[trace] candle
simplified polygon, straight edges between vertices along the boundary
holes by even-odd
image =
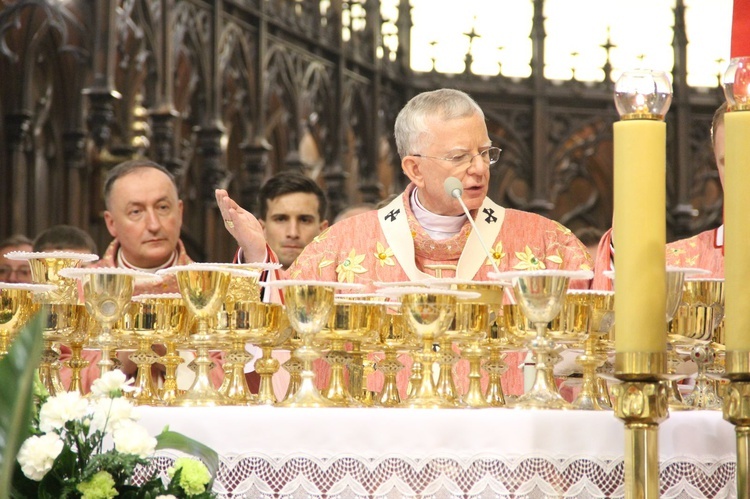
[[[666,229],[666,123],[652,119],[628,119],[614,124],[614,225],[616,233],[615,284],[616,335],[615,342],[616,353],[664,353],[666,349],[666,259],[665,255]]]
[[[727,351],[750,351],[750,273],[750,258],[748,252],[750,245],[750,226],[747,221],[748,215],[747,197],[750,186],[750,152],[748,148],[748,137],[750,137],[750,111],[732,111],[725,114],[725,171],[724,194],[725,248],[725,344]]]

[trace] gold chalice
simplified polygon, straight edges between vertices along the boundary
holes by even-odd
[[[348,373],[348,385],[343,386],[352,398],[359,402],[367,404],[375,404],[367,389],[367,381],[366,366],[372,365],[373,369],[367,372],[374,372],[374,366],[374,361],[365,361],[365,356],[369,353],[380,349],[377,345],[380,332],[384,325],[386,318],[386,303],[382,296],[372,293],[348,293],[335,295],[335,304],[341,303],[356,305],[359,310],[360,318],[359,325],[356,331],[351,334],[345,334],[345,341],[351,348],[345,352],[345,363]],[[337,317],[336,324],[342,324],[343,317]],[[324,331],[321,339],[326,340],[327,336]],[[334,379],[332,371],[330,390]],[[332,346],[331,351],[337,351]],[[331,398],[327,392],[326,397]]]
[[[318,333],[323,329],[328,322],[334,306],[334,291],[338,288],[356,288],[361,286],[356,285],[319,281],[307,281],[288,280],[276,281],[265,284],[283,287],[286,313],[290,323],[299,336],[301,344],[293,353],[303,364],[299,389],[290,397],[277,405],[288,407],[331,407],[333,403],[321,395],[314,383],[313,361],[320,356],[313,342]]]
[[[273,349],[287,341],[291,333],[287,317],[282,305],[269,303],[257,303],[256,314],[263,314],[263,319],[258,321],[263,325],[251,331],[249,341],[261,348],[262,355],[255,363],[255,370],[260,378],[257,400],[258,404],[274,405],[277,401],[272,384],[272,377],[279,369],[279,361],[272,357]]]
[[[441,362],[440,374],[438,380],[438,392],[448,400],[455,400],[458,405],[474,407],[502,406],[505,402],[499,377],[506,370],[501,356],[496,356],[493,360],[498,362],[493,381],[497,385],[489,387],[492,394],[489,400],[482,392],[481,383],[481,374],[482,360],[489,357],[491,342],[485,340],[492,335],[490,325],[495,319],[502,307],[505,283],[497,281],[487,281],[481,282],[462,279],[449,278],[432,280],[435,286],[449,286],[454,289],[479,293],[479,298],[468,300],[457,300],[456,311],[453,323],[441,342],[439,356],[445,356],[445,362]],[[455,358],[452,354],[451,341],[461,346],[461,354],[469,363],[469,383],[468,390],[460,399],[454,395],[455,388],[453,383],[452,370]],[[498,336],[496,331],[493,340]],[[495,341],[495,349],[499,346]]]
[[[111,371],[114,365],[111,355],[118,342],[113,332],[113,326],[122,316],[132,297],[136,278],[146,280],[159,280],[153,274],[122,268],[67,268],[59,271],[60,275],[73,279],[80,279],[83,284],[83,293],[86,309],[89,315],[98,324],[98,333],[95,342],[102,354],[99,364],[101,374]]]
[[[723,344],[716,336],[716,332],[723,320],[724,314],[724,278],[685,278],[682,301],[671,323],[670,333],[673,337],[683,339],[680,343],[689,348],[689,357],[696,363],[698,370],[693,390],[682,399],[688,406],[705,409],[720,409],[722,400],[717,391],[716,381],[708,372],[714,363],[716,356],[723,353]]]
[[[6,283],[0,282],[0,360],[7,355],[10,344],[20,330],[39,307],[34,301],[34,294],[49,292],[54,286],[37,284],[19,283]]]
[[[258,312],[260,300],[260,288],[258,284],[260,272],[248,270],[250,266],[242,264],[218,264],[226,268],[246,271],[246,275],[232,275],[228,289],[221,309],[218,313],[213,328],[216,333],[228,340],[230,346],[224,357],[224,377],[222,385],[218,389],[219,393],[227,397],[232,405],[250,405],[256,403],[256,397],[251,393],[246,380],[244,369],[247,362],[252,361],[252,355],[246,351],[245,346],[249,336],[253,331],[264,326],[259,321],[265,320],[263,314]]]
[[[159,322],[163,319],[158,302],[138,295],[127,307],[118,323],[118,329],[134,336],[137,342],[137,350],[128,357],[136,364],[137,368],[134,391],[130,395],[135,403],[141,405],[161,405],[162,402],[154,385],[151,373],[151,366],[159,360],[159,356],[150,348],[157,340],[158,331],[164,327]]]
[[[59,350],[56,350],[56,346],[68,338],[80,338],[69,343],[72,355],[69,364],[73,371],[69,390],[81,391],[80,372],[88,363],[81,358],[81,352],[88,334],[88,317],[84,305],[53,303],[41,303],[40,308],[45,317],[42,334],[44,339],[45,347],[39,367],[40,380],[52,397],[65,391],[59,376]]]
[[[83,262],[90,262],[98,259],[97,255],[72,252],[55,251],[51,252],[11,252],[6,254],[6,258],[14,260],[27,260],[31,269],[33,283],[51,285],[52,289],[35,297],[35,301],[43,304],[56,305],[72,307],[79,303],[79,296],[78,283],[75,279],[66,278],[58,273],[63,269],[80,267]],[[52,395],[64,391],[59,374],[60,365],[59,358],[59,339],[52,338],[60,335],[46,327],[44,338],[44,351],[39,370],[42,381]],[[77,330],[66,327],[57,333],[67,333]],[[77,326],[78,318],[70,318]],[[76,362],[85,362],[80,359],[80,353]],[[74,374],[81,373],[79,368]]]
[[[30,265],[33,283],[50,284],[56,287],[38,298],[41,303],[61,303],[74,304],[79,302],[78,283],[74,278],[69,278],[60,274],[61,269],[79,268],[82,263],[96,261],[99,257],[93,254],[85,254],[73,252],[55,251],[51,252],[11,252],[6,254],[6,258],[14,260],[26,260]]]
[[[229,269],[220,265],[191,264],[180,266],[176,266],[158,271],[158,275],[175,275],[179,289],[187,309],[195,320],[195,327],[190,332],[188,343],[196,349],[195,364],[197,368],[196,376],[190,388],[175,399],[172,405],[187,407],[200,407],[226,405],[229,401],[214,388],[209,376],[211,362],[208,351],[217,341],[215,332],[210,326],[210,322],[216,315],[225,299],[232,275],[243,271]]]
[[[676,374],[676,366],[681,362],[680,351],[686,343],[692,345],[692,341],[685,341],[684,336],[667,334],[668,340],[667,346],[668,352],[668,373],[665,380],[668,396],[668,402],[670,410],[683,410],[691,408],[683,400],[678,387],[678,380],[684,377]],[[666,270],[666,289],[667,293],[666,306],[666,321],[668,329],[676,314],[683,297],[684,284],[686,277],[707,274],[708,270],[668,266]]]
[[[376,370],[383,372],[384,380],[382,388],[377,398],[377,404],[386,407],[392,407],[399,406],[402,401],[398,389],[396,375],[405,367],[398,359],[399,352],[413,351],[420,349],[420,341],[404,323],[404,317],[400,310],[401,304],[396,301],[390,301],[383,305],[383,321],[374,344],[368,347],[374,350],[382,349],[385,357],[377,363]]]
[[[129,357],[138,364],[135,397],[141,392],[140,386],[150,383],[151,387],[142,387],[146,393],[154,392],[156,400],[166,405],[171,405],[178,395],[176,376],[177,367],[184,361],[177,351],[177,345],[186,343],[187,339],[188,313],[182,297],[179,293],[165,293],[163,294],[142,294],[134,297],[131,306],[131,311],[144,310],[148,313],[137,314],[134,318],[138,329],[148,331],[148,327],[153,327],[154,331],[152,339],[141,343],[139,351],[146,354]],[[161,390],[156,390],[152,383],[151,372],[151,362],[157,360],[165,366],[164,381]],[[163,343],[166,350],[163,356],[154,359],[151,343]],[[122,320],[132,320],[127,312]],[[142,304],[134,309],[133,304]],[[146,362],[138,365],[139,359]],[[136,336],[140,338],[136,331]]]
[[[362,405],[350,394],[344,375],[344,369],[351,360],[351,356],[346,350],[345,345],[353,340],[358,341],[366,332],[366,318],[364,304],[359,301],[334,298],[334,307],[327,324],[318,334],[318,340],[331,343],[326,359],[331,367],[331,373],[329,385],[323,392],[323,396],[337,407],[358,407]]]
[[[597,376],[597,369],[605,363],[607,359],[606,353],[601,351],[600,344],[602,337],[609,334],[614,324],[614,292],[605,291],[569,290],[566,297],[565,316],[565,331],[569,333],[574,337],[583,336],[583,353],[576,358],[576,362],[583,367],[583,382],[581,390],[572,404],[575,409],[584,410],[603,410],[612,408],[601,403],[601,398],[599,394],[599,382]]]
[[[524,316],[533,323],[536,331],[536,336],[527,343],[535,360],[536,369],[535,380],[531,390],[517,399],[512,406],[516,408],[559,409],[567,409],[572,407],[560,395],[554,382],[550,383],[552,367],[549,363],[549,356],[555,352],[555,342],[547,336],[547,324],[559,315],[565,300],[565,295],[570,279],[592,279],[593,273],[589,271],[538,270],[532,271],[505,272],[491,275],[492,278],[507,280],[512,280],[515,297]]]
[[[405,325],[422,341],[422,352],[416,356],[415,363],[419,362],[420,368],[417,372],[422,372],[421,379],[418,387],[414,387],[414,395],[402,403],[402,406],[413,408],[426,408],[455,407],[454,403],[447,401],[439,395],[432,374],[432,369],[435,359],[433,351],[433,344],[443,336],[455,317],[456,303],[458,299],[474,299],[479,297],[479,293],[457,291],[448,289],[411,287],[395,287],[382,289],[378,292],[387,296],[400,298]]]

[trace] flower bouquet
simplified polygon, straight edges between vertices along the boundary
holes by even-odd
[[[82,498],[86,499],[135,498],[151,499],[162,498],[210,498],[215,496],[211,491],[213,477],[218,467],[218,456],[209,448],[167,428],[154,439],[138,422],[137,408],[121,395],[131,389],[124,374],[118,370],[107,373],[93,383],[90,396],[84,397],[77,392],[67,392],[50,398],[37,378],[32,390],[27,388],[31,383],[24,382],[30,361],[36,366],[34,340],[31,333],[20,344],[27,343],[10,352],[0,365],[0,374],[8,375],[15,369],[19,388],[12,393],[0,393],[0,402],[9,403],[10,411],[0,410],[0,443],[7,444],[1,454],[5,463],[0,463],[0,496],[7,494],[14,498]],[[201,457],[205,463],[191,457],[179,458],[167,472],[169,480],[158,477],[156,466],[149,459],[158,448],[171,448]],[[14,454],[12,445],[19,446],[14,470],[8,464]],[[12,435],[31,435],[23,441],[23,436],[13,442]],[[24,408],[27,402],[31,410],[30,419]],[[36,403],[31,403],[30,391]],[[6,482],[12,472],[11,483]]]

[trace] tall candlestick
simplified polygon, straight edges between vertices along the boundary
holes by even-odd
[[[666,233],[665,192],[666,124],[658,121],[630,120],[614,123],[614,196],[616,243],[616,281],[615,308],[617,316],[616,353],[644,352],[664,352],[666,348],[666,312],[665,255]]]
[[[666,351],[666,207],[666,125],[662,120],[671,99],[671,90],[666,74],[647,71],[635,71],[623,74],[616,86],[616,103],[623,120],[614,124],[614,224],[616,237],[615,278],[615,308],[617,316],[616,353],[616,372],[636,375],[663,372],[660,362]],[[639,355],[643,359],[652,359],[644,363],[636,359]]]
[[[750,246],[750,226],[747,222],[747,193],[750,188],[750,149],[747,144],[750,132],[750,58],[734,58],[725,77],[725,86],[729,103],[729,111],[724,116],[725,134],[725,172],[724,195],[725,245],[725,287],[726,291],[725,306],[725,344],[727,352],[726,374],[737,373],[748,373],[749,366],[747,360],[750,355],[750,281],[750,261],[747,251]]]

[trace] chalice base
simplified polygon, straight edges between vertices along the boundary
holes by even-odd
[[[315,374],[311,371],[304,371],[301,375],[301,380],[298,391],[284,401],[277,404],[277,406],[284,407],[337,407],[334,403],[324,397],[315,386],[313,379]]]
[[[699,375],[692,391],[685,397],[684,402],[691,407],[698,409],[721,410],[723,405],[723,399],[718,395],[714,381],[709,379],[705,376]]]
[[[518,397],[512,405],[513,408],[520,409],[554,409],[563,410],[572,409],[572,405],[565,400],[557,391],[556,386],[549,384],[548,380],[547,367],[538,366],[536,372],[535,381],[530,391]]]
[[[215,389],[210,380],[209,373],[211,362],[208,356],[208,349],[204,346],[197,347],[197,355],[195,361],[197,368],[196,376],[193,384],[188,391],[176,398],[171,405],[182,407],[208,407],[228,405],[230,401]]]
[[[684,402],[679,390],[677,380],[666,380],[660,382],[665,384],[668,396],[668,405],[670,411],[675,411],[692,410],[694,408]]]
[[[240,363],[236,363],[232,367],[230,375],[226,377],[230,379],[225,391],[220,392],[229,400],[228,404],[235,405],[257,405],[257,398],[250,390],[247,383],[244,371],[244,364]]]

